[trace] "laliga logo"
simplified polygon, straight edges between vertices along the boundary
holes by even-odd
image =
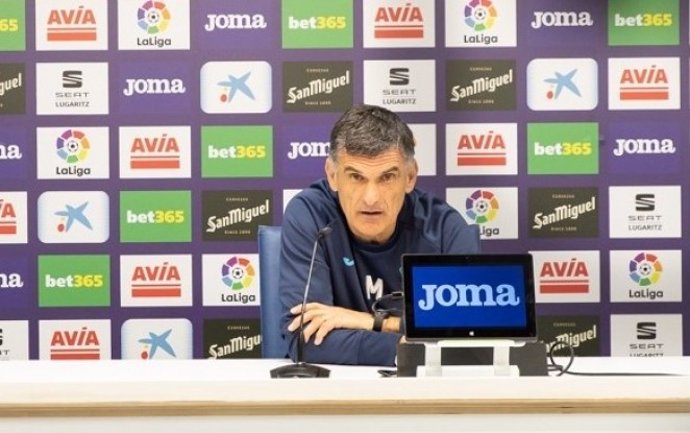
[[[495,219],[499,208],[499,204],[497,199],[491,191],[475,190],[466,200],[465,213],[469,219],[475,223],[480,225],[481,231],[481,235],[488,237],[499,234],[499,227],[490,228],[483,224],[490,222]]]
[[[141,29],[152,35],[166,31],[170,23],[171,15],[164,2],[158,1],[147,1],[138,9],[137,14],[138,24]]]
[[[465,7],[464,16],[465,14],[465,23],[476,31],[483,31],[491,28],[494,24],[497,14],[496,8],[495,8],[490,0],[471,0]]]
[[[632,259],[629,263],[630,274],[629,275],[632,280],[642,287],[657,283],[661,276],[663,269],[661,262],[658,259],[656,255],[648,253],[640,253]]]
[[[428,311],[434,308],[436,303],[443,307],[496,307],[494,306],[505,307],[516,306],[520,304],[520,298],[516,295],[514,286],[507,284],[499,284],[495,289],[487,284],[478,285],[470,284],[465,285],[461,284],[452,285],[448,284],[437,285],[431,284],[425,284],[421,286],[425,293],[424,299],[420,300],[418,303],[419,308],[424,311]]]
[[[241,257],[233,256],[226,262],[222,266],[221,270],[223,283],[234,291],[239,291],[250,287],[256,275],[256,271],[249,260]],[[256,301],[256,296],[252,294],[250,295],[238,293],[232,293],[230,294],[223,294],[221,299],[225,302],[232,302],[244,304]]]
[[[90,148],[90,144],[88,139],[82,131],[72,129],[68,129],[58,137],[56,143],[57,153],[59,157],[69,164],[74,164],[78,162],[83,161],[87,158]]]

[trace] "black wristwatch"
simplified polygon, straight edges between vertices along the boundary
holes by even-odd
[[[374,315],[374,320],[372,330],[376,332],[381,332],[382,330],[383,325],[384,321],[388,316],[389,318],[389,314],[387,311],[377,310]]]

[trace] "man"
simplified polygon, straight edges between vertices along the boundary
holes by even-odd
[[[411,130],[398,116],[385,108],[361,104],[345,112],[332,128],[329,155],[325,164],[326,179],[316,182],[293,198],[286,208],[282,228],[280,293],[283,310],[283,331],[294,360],[299,331],[301,306],[312,253],[319,230],[329,226],[332,232],[319,241],[304,318],[304,361],[315,363],[394,365],[397,344],[402,337],[400,317],[372,314],[372,304],[384,295],[401,290],[401,254],[406,253],[476,253],[479,249],[479,233],[468,225],[458,212],[445,203],[415,188],[418,169],[414,156],[414,140]]]

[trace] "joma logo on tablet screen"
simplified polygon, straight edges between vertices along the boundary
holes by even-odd
[[[424,290],[424,299],[418,300],[418,305],[421,310],[428,311],[436,307],[436,303],[443,307],[501,307],[516,306],[520,304],[521,300],[516,294],[514,286],[507,284],[499,284],[494,288],[487,284],[478,285],[470,284],[465,285],[461,284],[452,285],[448,284],[437,285],[429,284],[425,284],[420,287]]]

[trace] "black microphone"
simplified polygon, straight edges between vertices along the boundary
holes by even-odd
[[[325,226],[318,231],[313,247],[307,279],[304,292],[300,315],[300,324],[296,352],[296,361],[292,364],[274,368],[270,372],[272,378],[304,378],[329,377],[330,370],[323,367],[307,363],[303,361],[304,341],[304,335],[303,331],[304,321],[304,316],[313,270],[317,248],[320,240],[330,234],[332,230],[330,226]]]

